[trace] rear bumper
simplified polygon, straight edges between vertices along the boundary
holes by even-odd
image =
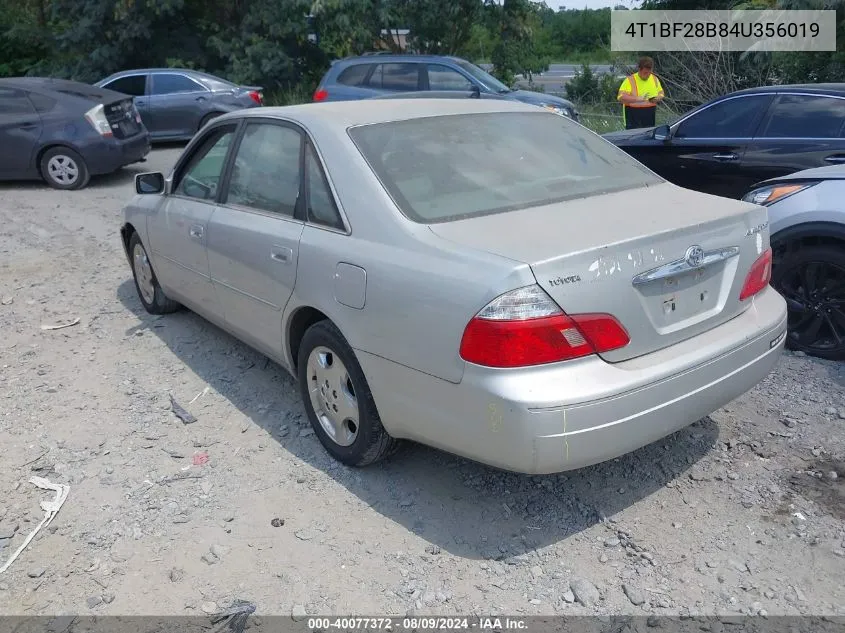
[[[127,139],[97,139],[80,148],[80,152],[85,160],[91,174],[96,175],[114,172],[124,166],[138,162],[147,156],[151,149],[149,133],[145,131]]]
[[[523,473],[542,474],[576,469],[618,457],[660,439],[708,415],[754,387],[772,371],[783,349],[786,329],[786,304],[782,297],[769,287],[755,298],[746,312],[717,328],[666,349],[613,365],[595,357],[525,370],[493,370],[468,364],[461,384],[450,383],[362,352],[357,352],[386,429],[396,437],[412,439],[499,468]]]

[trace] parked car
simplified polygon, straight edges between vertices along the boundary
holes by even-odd
[[[0,78],[0,180],[26,180],[43,178],[52,188],[72,190],[86,187],[91,176],[111,173],[127,165],[144,160],[150,149],[150,138],[131,99],[122,94],[78,82],[47,78],[24,77],[20,78]]]
[[[397,54],[393,55],[379,54],[345,58],[334,62],[322,79],[313,96],[314,102],[368,99],[374,96],[408,92],[433,91],[439,97],[441,93],[456,91],[462,93],[477,91],[485,96],[494,95],[550,109],[556,113],[578,121],[579,115],[573,103],[557,96],[532,91],[512,89],[475,64],[461,58],[445,56]]]
[[[745,195],[743,200],[767,206],[773,256],[772,284],[786,299],[789,313],[787,347],[830,360],[845,360],[845,164],[804,170],[760,183]]]
[[[845,84],[809,84],[763,87],[735,92],[707,103],[684,115],[673,124],[652,128],[609,133],[604,136],[669,181],[686,188],[738,199],[755,183],[766,179],[779,177],[804,169],[845,162]]]
[[[263,89],[259,87],[238,85],[216,76],[193,70],[168,68],[164,69],[140,69],[124,71],[111,75],[95,84],[134,97],[136,106],[154,141],[181,141],[189,139],[210,120],[222,114],[245,108],[263,106]]]
[[[765,209],[759,205],[708,196],[670,185],[582,125],[525,103],[477,99],[410,99],[313,104],[230,113],[215,120],[190,142],[170,174],[150,173],[136,178],[137,195],[125,208],[121,234],[140,300],[147,312],[161,314],[186,306],[282,364],[297,380],[313,430],[330,454],[347,465],[364,466],[388,455],[399,439],[411,439],[498,467],[526,473],[553,473],[607,460],[657,440],[705,416],[754,386],[769,373],[784,348],[786,301],[769,286],[770,251]]]

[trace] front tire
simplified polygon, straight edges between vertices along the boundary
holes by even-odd
[[[174,301],[167,296],[161,287],[154,272],[145,248],[142,243],[137,233],[133,233],[129,242],[129,252],[135,285],[138,296],[143,306],[148,313],[158,315],[176,312],[181,306],[178,302]]]
[[[307,330],[301,342],[298,355],[298,378],[301,395],[312,427],[323,446],[335,459],[348,466],[361,467],[375,463],[387,457],[398,446],[398,442],[387,433],[382,424],[369,386],[353,351],[334,324],[328,321],[319,321]]]
[[[84,159],[72,149],[64,147],[55,147],[46,151],[40,159],[40,169],[42,176],[49,186],[62,190],[76,190],[85,187],[90,179],[90,174]]]
[[[788,348],[827,360],[845,360],[845,250],[835,246],[802,246],[793,250],[787,249],[774,265],[771,285],[786,299],[788,307],[788,332],[786,344]]]

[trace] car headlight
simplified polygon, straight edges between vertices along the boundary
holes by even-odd
[[[813,186],[818,183],[785,184],[778,184],[761,187],[748,192],[742,199],[744,201],[766,206]]]
[[[541,104],[541,106],[559,115],[568,117],[569,118],[574,118],[573,113],[570,109],[563,106],[558,105],[554,104]]]

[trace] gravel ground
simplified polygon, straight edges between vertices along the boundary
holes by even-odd
[[[189,311],[155,319],[142,311],[118,235],[121,205],[131,196],[134,172],[170,168],[181,148],[156,149],[147,162],[68,194],[38,184],[0,184],[0,518],[0,562],[5,561],[44,516],[38,503],[53,496],[28,482],[34,475],[71,486],[69,496],[59,514],[0,578],[0,614],[201,614],[220,610],[239,598],[256,604],[258,614],[635,614],[845,614],[845,372],[843,366],[786,353],[775,372],[755,390],[706,419],[662,441],[612,462],[559,476],[527,477],[504,473],[420,446],[410,446],[383,465],[356,471],[332,462],[311,432],[293,382],[280,368]],[[170,410],[170,395],[198,419],[186,426]],[[42,327],[80,321],[61,330]]]

